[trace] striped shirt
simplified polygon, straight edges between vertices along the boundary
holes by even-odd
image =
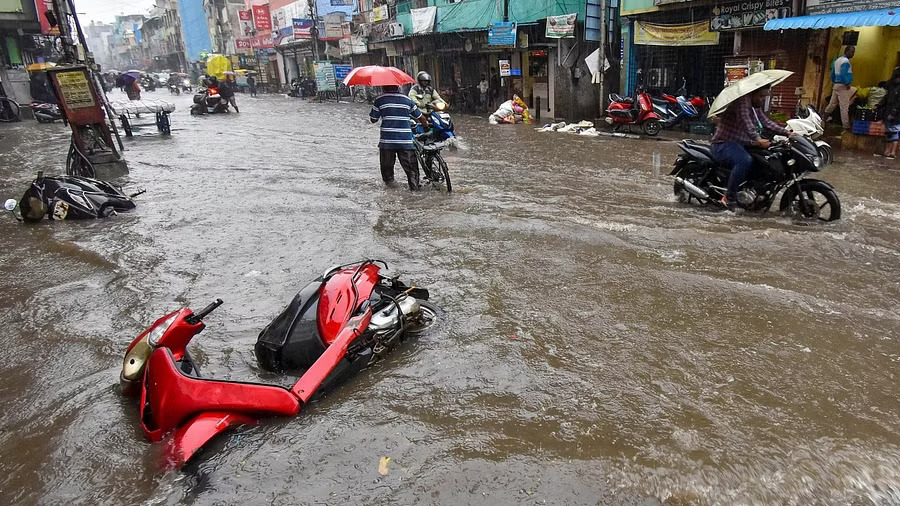
[[[376,99],[370,113],[370,118],[373,123],[381,119],[381,132],[379,148],[387,149],[410,150],[415,149],[413,142],[413,136],[410,123],[410,118],[419,118],[423,115],[411,99],[407,96],[395,93],[385,93]]]

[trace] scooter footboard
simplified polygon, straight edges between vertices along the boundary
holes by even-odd
[[[237,425],[248,424],[253,424],[257,422],[254,418],[239,414],[221,411],[219,412],[208,412],[197,415],[180,427],[175,433],[173,438],[167,446],[165,456],[167,465],[176,468],[180,468],[189,460],[207,443],[216,436],[226,430]]]

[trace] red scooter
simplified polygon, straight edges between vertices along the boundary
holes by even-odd
[[[653,136],[657,135],[662,129],[660,117],[654,110],[652,99],[646,91],[640,78],[640,71],[638,71],[638,81],[642,83],[636,88],[635,99],[628,97],[624,98],[614,93],[609,95],[610,105],[607,110],[608,115],[605,119],[607,123],[613,127],[614,131],[620,131],[621,127],[627,125],[630,131],[632,125],[638,125],[646,135]]]
[[[133,341],[126,351],[120,380],[126,393],[140,394],[140,422],[148,439],[156,443],[171,433],[165,452],[167,466],[181,467],[216,435],[235,425],[250,424],[265,416],[293,416],[320,391],[325,390],[379,360],[407,337],[420,334],[436,322],[438,310],[427,302],[428,290],[406,286],[395,277],[389,278],[381,276],[381,261],[368,260],[333,268],[301,290],[282,313],[261,332],[255,347],[257,359],[264,369],[276,372],[305,371],[291,388],[262,384],[208,379],[201,376],[187,349],[190,340],[206,327],[202,320],[223,303],[220,299],[196,313],[186,307],[162,317]]]

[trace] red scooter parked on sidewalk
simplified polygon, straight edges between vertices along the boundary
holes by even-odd
[[[612,126],[614,131],[620,131],[622,127],[627,125],[630,130],[633,125],[639,126],[646,135],[653,136],[658,134],[662,128],[660,117],[654,110],[652,99],[645,89],[641,77],[641,71],[638,70],[638,85],[634,99],[627,97],[622,97],[614,93],[609,95],[610,105],[607,110],[608,115],[605,119],[608,124]]]
[[[318,393],[376,362],[407,337],[422,333],[436,322],[439,310],[425,302],[429,297],[428,290],[406,286],[395,277],[381,276],[381,261],[366,260],[331,269],[301,290],[282,313],[261,332],[255,347],[257,359],[264,369],[276,372],[304,370],[299,379],[291,388],[256,383],[214,380],[201,377],[196,365],[187,350],[188,343],[206,327],[202,320],[222,304],[220,298],[197,313],[184,308],[162,317],[135,339],[127,349],[120,378],[125,393],[140,394],[140,422],[148,439],[156,443],[171,434],[165,453],[167,466],[181,467],[216,435],[235,425],[250,424],[265,416],[294,416]]]

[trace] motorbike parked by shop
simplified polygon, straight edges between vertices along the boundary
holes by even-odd
[[[655,111],[659,116],[664,128],[668,129],[681,124],[686,131],[689,126],[689,122],[700,118],[702,108],[706,106],[707,102],[703,97],[698,96],[688,97],[686,87],[687,85],[686,78],[682,78],[682,85],[675,96],[664,93],[659,97],[651,97]]]
[[[33,102],[29,104],[29,108],[32,109],[33,114],[38,123],[51,123],[58,120],[63,120],[62,114],[57,104],[53,103]]]
[[[662,130],[662,123],[658,114],[654,111],[652,99],[643,84],[640,69],[637,76],[639,84],[635,92],[635,97],[622,97],[615,93],[609,94],[610,105],[607,110],[606,122],[617,132],[627,126],[630,131],[633,126],[638,126],[647,136],[655,136]]]
[[[825,164],[815,144],[806,137],[792,135],[789,139],[777,136],[768,149],[758,148],[747,149],[753,160],[753,166],[746,181],[740,186],[737,196],[737,205],[741,208],[753,212],[766,212],[775,204],[777,195],[783,191],[778,206],[779,210],[799,219],[814,221],[833,221],[841,218],[841,205],[833,186],[824,181],[807,177],[807,174],[820,171]],[[673,190],[680,203],[690,203],[695,200],[701,204],[718,204],[726,192],[731,169],[720,165],[714,161],[709,144],[696,141],[685,140],[677,145],[684,153],[678,156],[670,175],[674,176]]]
[[[154,443],[169,438],[164,451],[167,466],[180,467],[191,459],[214,436],[236,425],[253,424],[263,417],[294,416],[320,392],[328,390],[362,370],[378,362],[407,339],[423,334],[437,322],[440,311],[428,302],[428,290],[406,285],[396,276],[386,276],[387,263],[377,260],[366,260],[332,268],[300,290],[287,307],[259,334],[255,347],[256,360],[263,369],[278,373],[295,371],[302,374],[291,388],[257,383],[215,380],[203,377],[187,348],[192,339],[205,329],[204,319],[223,303],[220,298],[196,313],[187,307],[165,315],[134,339],[126,351],[120,376],[123,393],[139,396],[140,423],[147,438]]]

